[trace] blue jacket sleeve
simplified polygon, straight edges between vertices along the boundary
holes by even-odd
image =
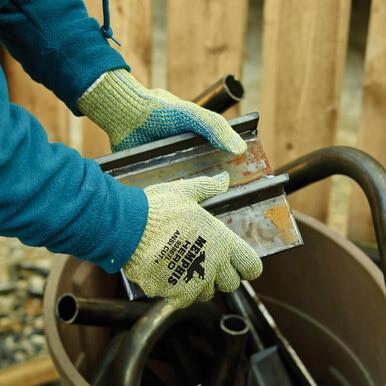
[[[103,36],[96,20],[89,17],[82,0],[10,0],[6,2],[0,0],[0,41],[19,62],[35,81],[43,84],[57,95],[76,115],[80,115],[76,107],[76,102],[86,89],[101,75],[106,71],[118,68],[125,68],[130,69],[118,52],[111,47]]]
[[[142,189],[125,186],[102,172],[96,162],[81,157],[77,152],[57,143],[49,144],[44,130],[34,117],[20,107],[9,103],[6,82],[0,67],[0,235],[18,237],[23,243],[33,246],[44,246],[54,252],[67,253],[92,262],[100,266],[108,272],[115,272],[127,262],[141,238],[146,224],[148,207],[146,196]]]

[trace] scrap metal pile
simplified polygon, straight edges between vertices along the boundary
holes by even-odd
[[[248,282],[242,282],[242,288],[231,294],[218,295],[214,303],[198,303],[186,309],[178,310],[163,301],[136,301],[80,298],[68,293],[61,296],[57,304],[57,314],[64,323],[93,326],[103,326],[117,329],[95,373],[90,381],[91,385],[144,385],[148,386],[199,385],[217,386],[308,385],[316,385],[309,373],[291,345],[283,335],[266,308]]]
[[[316,385],[314,379],[261,300],[248,282],[242,282],[240,289],[230,294],[217,293],[213,302],[197,303],[186,309],[177,310],[163,300],[146,298],[138,287],[122,279],[120,275],[108,275],[89,263],[70,258],[58,262],[48,281],[44,306],[48,343],[56,366],[65,384],[81,386],[91,385],[170,386],[184,385],[237,386]],[[103,157],[98,160],[102,170],[123,183],[144,187],[152,184],[203,175],[214,175],[225,170],[229,172],[231,181],[229,191],[200,203],[204,208],[223,221],[226,225],[250,244],[262,258],[302,245],[302,239],[286,198],[283,186],[289,181],[285,171],[274,176],[257,135],[258,113],[252,113],[230,121],[231,127],[241,135],[248,145],[248,151],[239,157],[212,149],[203,139],[190,133],[168,138]],[[351,150],[335,152],[327,149],[326,158],[319,151],[289,166],[292,184],[287,185],[291,191],[337,172],[356,177],[368,196],[383,189],[382,180],[370,178],[375,172],[364,173],[362,168],[374,168],[379,176],[380,169],[373,161],[363,162],[363,155]],[[233,77],[227,76],[197,99],[198,103],[221,112],[242,97],[242,88]],[[384,213],[385,202],[373,199],[374,214]],[[376,225],[377,234],[382,234],[385,228],[384,216],[380,215]],[[316,169],[306,174],[308,165]],[[385,248],[380,248],[383,258]]]

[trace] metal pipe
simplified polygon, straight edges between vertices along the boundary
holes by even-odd
[[[97,326],[120,327],[127,328],[150,308],[151,304],[137,301],[133,302],[121,300],[116,300],[91,298],[81,298],[69,293],[65,293],[57,300],[56,307],[56,314],[59,319],[68,324],[77,324]]]
[[[252,352],[256,352],[264,349],[264,345],[261,340],[256,329],[251,320],[250,315],[251,311],[248,304],[245,303],[243,296],[239,289],[231,293],[225,294],[225,299],[228,306],[232,312],[236,312],[242,316],[245,320],[248,325],[250,330],[250,334],[251,350]]]
[[[138,386],[141,384],[142,374],[147,359],[154,346],[164,334],[167,331],[179,322],[186,321],[192,322],[200,331],[204,331],[207,336],[212,336],[216,330],[220,316],[220,312],[214,304],[210,303],[197,303],[185,309],[177,309],[163,301],[159,301],[152,306],[134,325],[124,339],[112,366],[111,373],[112,384],[119,386]]]
[[[241,357],[244,351],[247,336],[249,332],[249,327],[245,319],[239,315],[233,314],[223,315],[220,322],[219,333],[217,339],[218,345],[215,362],[213,366],[213,369],[209,378],[204,384],[210,386],[233,386],[237,384],[237,378]]]
[[[357,149],[341,146],[335,146],[317,150],[308,154],[277,169],[276,173],[289,173],[289,180],[286,186],[286,192],[291,193],[320,180],[333,175],[343,175],[349,177],[358,183],[367,197],[371,210],[374,227],[385,280],[386,280],[386,172],[382,165],[369,155]]]
[[[241,83],[234,75],[229,74],[224,76],[191,101],[207,109],[218,113],[222,113],[234,105],[241,101],[245,94],[244,89]]]

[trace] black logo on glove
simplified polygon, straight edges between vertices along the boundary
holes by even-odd
[[[195,271],[197,273],[199,279],[204,280],[205,276],[205,270],[204,266],[205,258],[205,251],[203,250],[206,240],[202,236],[198,236],[196,240],[193,242],[189,240],[181,240],[181,235],[177,229],[157,255],[155,262],[159,265],[162,261],[167,262],[167,266],[170,271],[170,275],[168,279],[168,284],[176,285],[182,277],[186,284],[193,279]]]
[[[205,251],[202,251],[195,259],[187,269],[186,274],[185,278],[184,276],[184,281],[187,283],[192,279],[195,272],[197,273],[199,278],[203,280],[204,280],[205,276],[205,270],[203,266],[201,265],[205,260]]]

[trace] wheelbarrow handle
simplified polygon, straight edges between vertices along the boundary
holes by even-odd
[[[278,168],[275,172],[276,174],[289,173],[289,180],[286,185],[285,189],[288,194],[295,192],[313,183],[333,175],[343,175],[349,177],[358,183],[365,194],[370,205],[383,274],[386,282],[386,172],[383,166],[371,156],[357,149],[343,146],[333,146],[314,151],[291,162]]]

